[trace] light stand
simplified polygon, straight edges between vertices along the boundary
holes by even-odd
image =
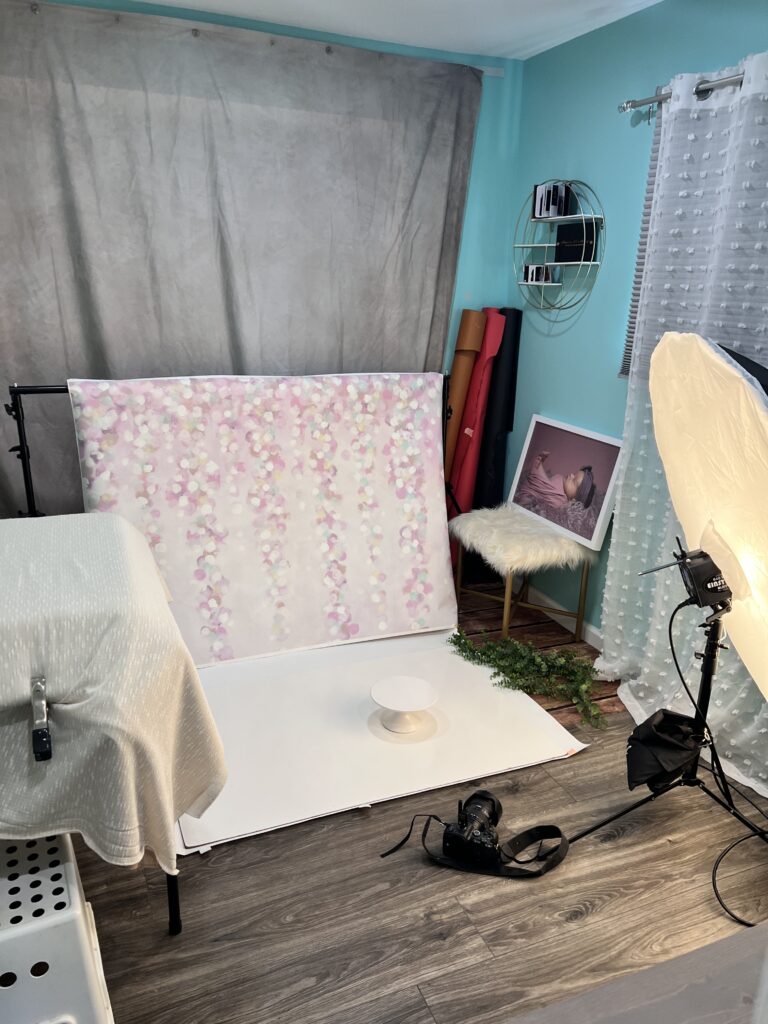
[[[742,813],[735,805],[729,785],[713,746],[707,723],[707,716],[719,653],[722,648],[723,618],[731,609],[730,592],[716,566],[704,551],[686,552],[682,549],[670,565],[679,565],[687,591],[692,595],[686,604],[713,608],[712,613],[701,626],[705,631],[706,641],[704,652],[696,655],[702,661],[700,686],[695,704],[694,735],[702,737],[698,750],[677,779],[655,786],[651,780],[648,784],[652,791],[649,795],[569,838],[569,844],[573,844],[625,815],[671,791],[683,787],[695,787],[703,792],[758,837],[768,843],[768,830],[757,825]],[[708,745],[713,747],[712,771],[720,790],[719,794],[710,789],[698,774],[701,749]]]
[[[745,668],[763,695],[768,697],[768,646],[765,641],[766,612],[768,605],[768,517],[764,514],[768,493],[766,442],[768,436],[768,375],[766,369],[695,334],[668,332],[660,339],[651,356],[648,377],[655,440],[675,513],[687,537],[706,549],[674,555],[691,604],[710,610],[704,626],[706,638],[698,697],[689,692],[675,654],[672,632],[673,612],[669,632],[675,667],[696,711],[691,718],[662,709],[636,728],[628,744],[629,787],[646,782],[650,795],[571,838],[575,842],[675,788],[695,786],[744,826],[745,834],[725,848],[715,862],[712,874],[713,892],[723,908],[738,923],[751,924],[729,910],[718,892],[715,874],[724,857],[743,840],[757,838],[768,841],[765,823],[757,824],[735,807],[734,796],[752,800],[727,781],[707,724],[712,687],[723,634],[723,616],[729,614],[729,634]],[[717,788],[711,788],[699,777],[700,755],[705,746],[710,746],[712,774]]]

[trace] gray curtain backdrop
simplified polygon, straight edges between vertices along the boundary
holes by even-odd
[[[0,385],[65,383],[67,376],[116,378],[217,373],[257,374],[440,370],[444,347],[481,84],[481,73],[469,68],[177,20],[0,0]],[[40,507],[50,512],[81,508],[71,418],[65,398],[25,399]],[[21,477],[15,460],[0,453],[0,512],[13,515],[22,505]],[[12,421],[2,415],[0,446],[15,443]]]

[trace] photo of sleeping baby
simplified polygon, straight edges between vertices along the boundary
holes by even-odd
[[[611,509],[605,505],[611,494],[620,447],[619,441],[534,416],[509,498],[510,502],[547,520],[560,530],[571,534],[592,548],[598,549],[603,540]]]

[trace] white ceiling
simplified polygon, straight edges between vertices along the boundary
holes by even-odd
[[[161,0],[166,4],[339,34],[455,52],[524,59],[662,1],[658,0]]]

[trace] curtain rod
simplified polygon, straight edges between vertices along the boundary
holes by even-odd
[[[743,73],[714,80],[702,80],[693,88],[693,94],[700,99],[706,99],[715,88],[720,88],[735,85],[741,86],[744,77]],[[672,94],[671,90],[660,92],[653,96],[637,100],[627,100],[618,105],[618,109],[621,114],[629,111],[669,100]]]

